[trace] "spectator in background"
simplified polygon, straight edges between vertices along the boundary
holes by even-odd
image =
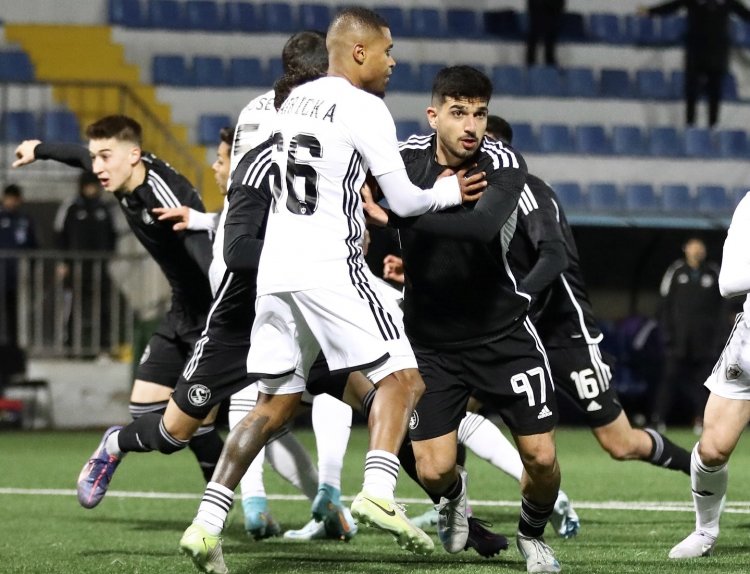
[[[687,12],[687,30],[685,36],[684,88],[686,103],[686,121],[689,126],[694,125],[696,104],[701,87],[704,83],[708,98],[709,112],[708,126],[713,128],[718,122],[723,80],[728,70],[729,56],[731,40],[730,33],[730,15],[734,13],[746,21],[750,21],[750,10],[739,0],[672,0],[650,8],[640,7],[638,13],[645,16],[664,15],[674,13],[684,8]]]
[[[701,239],[692,236],[683,245],[684,257],[671,264],[662,279],[660,290],[662,299],[660,313],[660,320],[665,353],[664,373],[655,397],[652,421],[656,427],[663,428],[673,406],[675,391],[679,388],[687,399],[694,428],[698,433],[702,424],[701,416],[705,406],[707,394],[703,384],[712,369],[723,332],[723,305],[718,286],[719,266],[706,260],[706,246]]]
[[[64,283],[67,346],[82,346],[85,354],[96,355],[107,352],[110,346],[110,303],[111,285],[106,258],[83,257],[62,262],[58,267],[57,275]],[[72,252],[96,252],[106,256],[115,251],[116,231],[112,213],[102,195],[102,188],[96,175],[91,172],[83,172],[78,179],[78,195],[60,204],[55,220],[56,243],[60,250]],[[74,330],[75,325],[80,325],[80,340]],[[73,320],[74,309],[78,315],[78,320]]]
[[[11,184],[4,189],[0,206],[0,396],[10,376],[22,371],[24,362],[23,353],[18,346],[18,305],[19,277],[17,256],[2,256],[2,250],[34,249],[38,247],[32,219],[20,210],[23,202],[22,189],[17,185]]]
[[[544,44],[545,65],[552,66],[557,66],[556,51],[556,46],[562,18],[565,8],[565,0],[528,0],[528,28],[526,42],[526,62],[529,67],[536,64],[537,45],[541,39]]]

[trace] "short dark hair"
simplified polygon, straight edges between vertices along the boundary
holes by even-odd
[[[378,13],[370,9],[358,6],[354,6],[345,8],[338,12],[334,17],[328,29],[329,31],[336,27],[344,25],[357,25],[375,31],[380,31],[381,28],[389,28],[388,22]]]
[[[100,185],[99,179],[93,172],[89,171],[83,171],[79,177],[78,184],[78,188],[81,192],[85,186],[94,184],[98,186]]]
[[[432,89],[432,103],[442,103],[448,98],[490,101],[493,89],[491,80],[481,71],[466,65],[457,65],[443,68],[435,76]]]
[[[502,117],[495,115],[488,115],[487,122],[486,133],[506,144],[512,144],[513,136],[513,130],[510,124]]]
[[[219,137],[221,143],[225,143],[232,148],[234,136],[234,129],[230,126],[224,126],[219,131]]]
[[[3,192],[3,196],[22,198],[23,193],[22,189],[19,185],[15,184],[10,184],[4,188]]]
[[[113,138],[119,141],[125,141],[135,143],[140,147],[142,144],[142,130],[140,125],[136,120],[124,115],[111,115],[102,118],[91,124],[86,129],[85,134],[88,139],[96,140]]]
[[[323,32],[315,30],[306,30],[297,33],[290,37],[285,44],[282,51],[282,60],[283,68],[285,73],[291,73],[298,70],[317,69],[324,71],[328,68],[328,53],[326,47],[326,38]]]

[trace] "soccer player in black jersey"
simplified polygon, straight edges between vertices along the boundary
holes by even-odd
[[[159,423],[184,365],[201,333],[212,298],[207,273],[211,258],[211,237],[204,231],[174,231],[170,222],[160,222],[153,209],[185,205],[201,212],[205,211],[201,200],[189,181],[160,159],[141,150],[141,126],[128,116],[115,115],[102,118],[86,128],[89,149],[73,144],[43,143],[37,140],[25,141],[17,147],[14,167],[25,165],[37,159],[51,159],[94,172],[106,191],[113,193],[132,231],[163,271],[172,291],[171,307],[152,337],[140,361],[131,395],[130,412],[136,420],[121,431],[118,425],[107,430],[98,449],[79,477],[79,501],[85,508],[92,508],[100,501],[123,451],[144,450],[143,444],[187,442],[197,457],[206,480],[210,478],[223,445],[210,416],[201,427],[201,420],[188,430],[170,425],[170,412],[166,413],[166,426],[152,423]]]
[[[616,460],[640,460],[689,474],[690,454],[653,429],[636,429],[632,427],[618,399],[616,391],[611,387],[611,364],[598,348],[603,336],[597,324],[583,279],[576,243],[563,209],[554,191],[540,178],[529,174],[519,203],[517,232],[510,244],[509,261],[512,269],[522,278],[519,284],[520,289],[532,296],[531,316],[546,349],[556,387],[571,397],[581,410],[601,446]],[[510,144],[513,131],[505,120],[499,118],[492,123],[499,141]]]
[[[438,530],[442,545],[451,553],[463,548],[467,533],[465,477],[456,466],[456,432],[471,394],[477,394],[486,405],[501,414],[515,437],[525,468],[521,483],[523,497],[517,544],[530,572],[560,572],[553,550],[544,542],[543,533],[558,493],[560,481],[553,432],[557,417],[554,389],[544,349],[527,314],[530,297],[519,290],[507,260],[508,247],[516,228],[516,211],[526,177],[526,164],[514,149],[484,137],[492,86],[488,77],[469,66],[456,66],[442,69],[435,78],[428,118],[435,135],[421,137],[413,136],[402,145],[402,155],[411,181],[421,187],[431,186],[447,167],[453,171],[474,165],[485,173],[488,185],[477,205],[460,207],[441,213],[404,219],[391,215],[389,224],[400,229],[405,273],[405,327],[415,352],[427,389],[410,419],[410,433],[420,480],[431,493],[440,512]],[[373,205],[368,202],[365,209],[373,216]]]

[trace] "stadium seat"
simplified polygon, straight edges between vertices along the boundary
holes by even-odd
[[[607,212],[616,211],[621,209],[621,202],[616,185],[613,183],[606,182],[604,183],[593,183],[589,184],[587,189],[588,201],[590,209],[597,212]]]
[[[149,0],[148,5],[148,25],[153,28],[170,29],[183,29],[185,26],[185,22],[182,9],[182,3],[177,0]]]
[[[629,98],[633,96],[633,89],[628,71],[624,69],[620,69],[602,68],[600,75],[600,83],[599,92],[601,97],[612,98]]]
[[[562,97],[564,93],[562,76],[559,70],[553,66],[533,66],[528,69],[528,77],[529,95],[535,96]]]
[[[435,38],[444,37],[446,34],[440,11],[432,8],[412,8],[410,12],[411,35],[420,38],[424,37]]]
[[[660,18],[661,23],[659,35],[659,42],[664,45],[677,45],[682,44],[687,27],[687,19],[683,16],[668,16]]]
[[[569,127],[562,124],[541,124],[540,131],[539,146],[541,151],[545,153],[571,153],[575,150]]]
[[[421,63],[418,68],[417,75],[417,89],[427,93],[431,93],[434,79],[439,70],[444,69],[444,64],[440,63]]]
[[[730,31],[733,44],[737,46],[750,47],[750,24],[732,17],[730,21]]]
[[[186,86],[192,83],[191,73],[187,66],[185,59],[182,55],[155,55],[152,60],[152,80],[155,85],[163,85]]]
[[[224,25],[227,30],[246,32],[253,32],[261,30],[262,26],[260,15],[260,11],[255,5],[245,1],[228,0],[224,5]]]
[[[232,119],[227,115],[217,114],[219,115],[205,114],[199,117],[197,139],[200,144],[211,146],[215,146],[219,140],[219,133],[222,127],[235,125]]]
[[[585,97],[588,98],[598,96],[596,82],[592,68],[570,68],[565,71],[565,79],[564,83],[565,89],[565,94],[570,97]]]
[[[681,184],[665,184],[661,186],[661,195],[662,207],[665,212],[670,213],[691,212],[694,208],[694,200],[687,185]]]
[[[520,96],[528,94],[527,79],[525,69],[519,66],[507,65],[499,65],[492,68],[492,80],[495,93],[499,94]]]
[[[674,70],[670,72],[669,88],[670,94],[670,98],[680,100],[684,99],[684,81],[685,75],[683,70]]]
[[[299,5],[298,13],[299,17],[299,28],[303,30],[318,30],[324,32],[326,31],[331,20],[331,10],[328,5],[322,4],[303,3]]]
[[[73,142],[77,143],[81,141],[81,133],[79,123],[75,114],[67,110],[51,110],[43,113],[41,119],[41,139],[44,141],[67,142]]]
[[[722,87],[722,95],[724,100],[729,101],[736,101],[739,99],[737,87],[736,79],[733,74],[729,73],[724,76]]]
[[[263,21],[264,31],[290,34],[296,31],[297,27],[296,21],[293,14],[291,4],[280,2],[265,2],[260,5]]]
[[[575,150],[577,153],[591,155],[604,155],[612,153],[612,149],[606,133],[603,126],[599,125],[580,125],[575,127]]]
[[[687,127],[684,134],[685,155],[689,157],[713,157],[715,154],[711,131],[705,128]]]
[[[0,82],[20,82],[25,83],[34,81],[34,68],[26,52],[20,51],[2,51],[0,54]]]
[[[418,91],[419,89],[418,83],[410,63],[401,61],[393,69],[389,80],[388,87],[388,91]]]
[[[144,15],[141,9],[141,3],[133,0],[108,0],[108,21],[111,25],[129,27],[141,27],[145,25],[145,20]]]
[[[718,147],[718,153],[720,157],[727,158],[742,158],[747,156],[749,151],[747,133],[743,130],[722,130],[717,133]]]
[[[623,44],[626,40],[626,36],[620,22],[618,15],[611,13],[592,13],[589,18],[588,35],[591,40],[598,42],[616,44]]]
[[[417,120],[395,120],[398,141],[405,141],[410,136],[414,134],[422,134],[426,133]]]
[[[224,64],[222,58],[215,56],[203,56],[197,55],[193,57],[192,66],[192,79],[195,86],[211,86],[215,87],[227,85],[227,76],[224,69]]]
[[[617,125],[612,128],[612,145],[613,153],[617,155],[643,155],[646,151],[645,139],[642,131],[639,126],[629,125]]]
[[[407,15],[404,9],[395,5],[390,6],[380,6],[373,9],[388,22],[392,37],[396,38],[413,36],[407,20]]]
[[[187,0],[185,3],[185,24],[188,29],[214,31],[225,29],[225,22],[221,16],[219,6],[214,0]]]
[[[479,25],[477,12],[471,9],[452,8],[448,8],[445,12],[446,32],[449,37],[473,39],[478,39],[483,33]]]
[[[556,193],[564,210],[574,212],[578,212],[586,210],[587,206],[579,183],[566,181],[567,182],[554,182],[549,185]]]
[[[656,18],[633,15],[627,15],[625,18],[625,24],[626,34],[631,41],[637,45],[653,46],[661,43],[657,27],[659,23]]]
[[[696,189],[696,208],[702,213],[725,213],[730,212],[733,208],[732,201],[728,196],[724,187],[720,185],[699,185]]]
[[[2,140],[6,142],[18,144],[21,141],[29,139],[37,139],[39,136],[36,119],[33,113],[29,111],[7,111],[0,114],[0,127],[2,131]]]
[[[630,183],[625,185],[623,190],[624,196],[625,207],[628,211],[635,212],[652,212],[660,210],[660,203],[651,184],[643,183]]]
[[[276,56],[269,59],[268,64],[268,73],[267,77],[268,79],[267,84],[271,84],[273,83],[284,74],[283,61],[281,57]]]
[[[228,70],[228,84],[235,86],[269,86],[274,80],[269,81],[258,58],[235,57],[230,59]]]
[[[731,201],[734,208],[750,191],[750,187],[746,186],[740,186],[734,188],[731,193]]]
[[[515,123],[512,125],[513,135],[512,147],[523,153],[534,153],[539,151],[539,144],[537,138],[531,125],[527,123]]]
[[[585,42],[587,37],[585,29],[585,23],[584,16],[580,13],[576,12],[566,11],[561,16],[559,30],[559,39],[566,42],[577,42],[575,43]]]
[[[658,156],[678,157],[682,155],[682,147],[681,140],[677,132],[676,128],[669,126],[664,126],[660,127],[655,127],[650,130],[648,146],[649,155]]]
[[[635,79],[636,83],[637,93],[640,98],[647,99],[669,99],[671,96],[669,85],[663,71],[659,69],[642,69],[636,71]]]
[[[519,25],[518,15],[516,11],[511,9],[505,9],[503,10],[489,10],[484,12],[483,17],[485,34],[511,40],[518,40],[522,38],[522,34]]]

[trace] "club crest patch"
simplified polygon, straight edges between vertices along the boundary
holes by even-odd
[[[413,430],[417,428],[419,423],[419,416],[416,410],[414,410],[411,415],[410,417],[409,424],[409,429]]]
[[[738,378],[742,375],[743,371],[738,364],[730,364],[726,370],[726,380],[734,380]]]
[[[188,399],[190,403],[194,406],[199,407],[205,405],[210,398],[211,392],[206,386],[199,384],[194,384],[189,388],[188,393]]]

